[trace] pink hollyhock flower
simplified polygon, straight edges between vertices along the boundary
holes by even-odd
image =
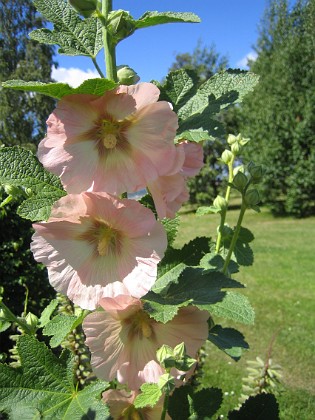
[[[185,160],[181,170],[182,174],[187,177],[193,177],[198,174],[200,170],[204,164],[203,157],[204,159],[203,147],[201,143],[198,143],[185,141],[178,144],[177,147],[183,148],[185,153]]]
[[[178,313],[172,320],[165,324],[155,321],[142,308],[142,301],[126,294],[113,297],[103,297],[99,303],[104,310],[99,310],[88,315],[83,322],[83,327],[86,337],[86,342],[90,349],[92,355],[91,362],[93,370],[98,377],[107,380],[113,380],[116,376],[120,383],[127,384],[130,389],[137,390],[144,382],[157,383],[159,378],[164,372],[163,368],[158,364],[156,357],[156,351],[164,344],[174,347],[184,341],[188,355],[194,357],[198,349],[202,346],[208,335],[208,323],[209,313],[192,306],[179,309]],[[173,368],[171,374],[176,378],[183,373]]]
[[[155,85],[148,83],[142,83],[131,86],[120,86],[114,90],[108,91],[102,96],[83,94],[76,94],[63,97],[47,121],[47,136],[40,142],[38,154],[39,159],[48,170],[60,176],[65,189],[71,193],[78,193],[89,190],[120,194],[124,192],[134,192],[145,188],[147,183],[161,176],[167,175],[173,169],[177,154],[174,143],[174,139],[178,125],[177,116],[172,110],[168,102],[158,100],[160,91]]]
[[[166,217],[169,218],[174,218],[177,212],[181,207],[184,202],[188,201],[189,197],[189,193],[184,176],[180,173],[178,173],[173,175],[160,177],[153,181],[148,184],[148,189],[152,196],[158,216],[161,219]]]
[[[157,404],[153,407],[148,407],[136,409],[133,404],[135,399],[139,393],[136,391],[132,391],[128,392],[124,390],[116,390],[113,389],[106,391],[102,394],[104,402],[109,406],[110,412],[111,417],[115,420],[132,419],[155,420],[160,420],[163,407],[163,398],[160,399]],[[169,420],[170,418],[167,413],[165,418]]]
[[[155,220],[153,213],[135,200],[121,199],[105,193],[86,192],[81,194],[71,194],[60,199],[53,207],[51,216],[47,222],[33,224],[35,232],[31,246],[35,259],[47,266],[50,282],[56,290],[66,295],[75,303],[85,309],[95,309],[100,298],[107,295],[106,286],[111,283],[118,281],[123,282],[133,296],[141,297],[151,288],[156,278],[158,263],[161,259],[167,246],[166,234],[161,224]]]

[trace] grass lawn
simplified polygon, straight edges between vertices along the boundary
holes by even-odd
[[[245,217],[243,226],[248,228],[255,234],[255,241],[251,243],[255,256],[254,266],[242,267],[236,278],[248,286],[244,292],[249,298],[256,312],[255,326],[233,325],[227,322],[223,324],[235,327],[245,335],[250,347],[239,362],[235,362],[212,345],[207,346],[208,357],[205,364],[203,379],[203,385],[220,387],[225,394],[224,402],[219,413],[226,418],[226,413],[237,405],[241,387],[241,378],[246,376],[246,360],[253,360],[258,356],[265,358],[271,338],[277,331],[277,337],[273,346],[272,359],[283,368],[283,386],[277,398],[280,406],[281,420],[315,420],[315,274],[315,217],[300,220],[289,218],[274,218],[266,209],[259,214],[249,210]],[[215,234],[218,221],[218,215],[197,216],[184,210],[181,215],[181,223],[176,245],[180,246],[197,236],[210,236]],[[231,210],[228,214],[227,223],[234,227],[238,214],[238,210]]]

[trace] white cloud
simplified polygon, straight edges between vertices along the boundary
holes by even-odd
[[[58,68],[52,67],[52,75],[51,73],[52,78],[58,82],[68,83],[70,86],[75,87],[79,86],[84,81],[88,79],[100,77],[97,71],[95,70],[88,69],[85,71],[78,68],[72,68],[74,67],[68,68],[60,67]]]
[[[242,68],[248,68],[248,62],[249,60],[254,61],[257,59],[257,53],[252,51],[247,54],[247,55],[237,62],[237,67]]]

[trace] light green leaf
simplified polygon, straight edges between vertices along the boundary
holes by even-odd
[[[176,238],[180,222],[180,218],[181,217],[177,216],[173,219],[171,219],[165,218],[161,220],[162,223],[166,232],[167,236],[168,245],[171,246]]]
[[[213,206],[200,206],[196,211],[196,215],[199,216],[203,216],[203,215],[219,213],[221,210],[220,208]]]
[[[188,130],[184,131],[179,134],[177,134],[175,138],[175,142],[177,143],[180,141],[185,140],[198,143],[207,140],[213,140],[214,138],[215,137],[211,136],[209,132],[202,129],[196,129],[192,130]],[[214,126],[216,126],[216,124],[214,121]]]
[[[74,315],[64,315],[60,314],[56,315],[53,319],[47,322],[43,330],[43,335],[52,336],[50,340],[50,346],[53,348],[59,346],[69,333],[73,330],[82,322],[83,318],[83,313],[78,317]]]
[[[225,328],[220,325],[215,325],[209,332],[208,340],[211,342],[228,355],[235,360],[239,360],[242,354],[242,349],[248,349],[249,347],[248,343],[245,340],[243,334],[236,330],[232,328]]]
[[[162,393],[160,389],[157,384],[153,383],[146,383],[141,386],[141,392],[136,398],[134,402],[134,405],[136,409],[147,407],[147,406],[154,407],[161,397]]]
[[[193,13],[187,12],[163,12],[151,11],[144,14],[135,22],[136,28],[143,28],[162,24],[169,23],[198,23],[201,21],[199,17]]]
[[[101,22],[97,19],[93,17],[83,20],[79,16],[66,0],[32,0],[37,9],[46,19],[54,24],[54,28],[52,31],[46,28],[34,30],[30,34],[30,38],[39,42],[47,44],[55,44],[60,46],[59,52],[60,54],[89,56],[94,59],[103,46],[102,37],[102,29]]]
[[[101,380],[87,386],[81,391],[77,391],[73,382],[73,374],[70,382],[68,371],[75,366],[67,366],[68,360],[58,359],[44,344],[38,341],[33,337],[25,335],[20,337],[17,346],[21,361],[21,368],[16,369],[4,364],[0,364],[0,410],[8,413],[11,420],[18,420],[22,417],[12,416],[12,411],[21,414],[24,408],[26,413],[40,413],[40,418],[46,420],[53,420],[57,419],[64,420],[70,419],[75,420],[87,419],[102,420],[110,418],[107,407],[100,400],[101,394],[109,384]]]
[[[259,79],[259,76],[247,71],[235,70],[230,69],[216,74],[201,85],[197,92],[178,112],[179,118],[185,120],[189,117],[195,114],[201,114],[208,107],[213,107],[213,103],[219,106],[220,110],[234,103],[241,102],[244,96],[249,92],[253,90]],[[208,100],[211,96],[212,100]]]
[[[0,149],[0,184],[7,184],[19,187],[23,187],[27,192],[29,198],[21,204],[18,213],[23,217],[35,221],[48,219],[51,207],[53,203],[66,194],[58,177],[46,171],[38,160],[31,152],[20,147],[5,147]]]
[[[107,91],[115,88],[117,85],[116,83],[107,79],[99,78],[85,80],[81,85],[76,88],[71,88],[68,84],[62,83],[53,83],[31,82],[26,82],[22,80],[10,80],[2,83],[2,87],[7,88],[29,92],[34,92],[55,98],[56,99],[60,99],[64,96],[74,94],[88,94],[101,96]]]
[[[158,294],[153,291],[149,292],[142,298],[145,303],[144,308],[153,319],[164,323],[170,321],[176,314],[179,308],[187,306],[190,304],[202,309],[212,312],[212,307],[218,302],[223,301],[226,292],[221,289],[230,288],[238,288],[243,287],[243,285],[219,272],[214,272],[206,271],[201,268],[195,267],[186,267],[175,281],[170,284]]]
[[[57,307],[58,305],[58,300],[56,299],[52,299],[54,300],[51,300],[47,307],[44,309],[39,319],[39,323],[40,327],[44,327],[50,320],[50,318],[54,311]]]
[[[255,313],[247,297],[241,294],[233,292],[227,291],[224,296],[223,300],[219,301],[211,306],[211,313],[217,316],[233,320],[233,321],[242,323],[247,324],[254,324]]]

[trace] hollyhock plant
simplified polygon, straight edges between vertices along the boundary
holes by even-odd
[[[140,83],[136,85],[126,86],[122,85],[115,89],[107,92],[102,96],[86,94],[76,94],[63,97],[47,121],[47,136],[40,143],[38,153],[39,159],[48,170],[59,176],[66,190],[71,193],[78,193],[89,190],[120,194],[126,192],[134,192],[145,188],[148,183],[160,176],[167,175],[174,170],[174,166],[182,167],[182,162],[177,160],[178,155],[174,143],[174,139],[178,125],[178,120],[169,103],[164,101],[157,102],[160,92],[156,86],[150,83]]]
[[[127,384],[130,389],[137,390],[144,382],[157,383],[164,370],[158,363],[156,357],[156,351],[164,344],[174,347],[184,341],[188,355],[193,356],[204,343],[208,335],[208,323],[209,313],[192,306],[179,309],[178,313],[172,320],[165,324],[156,321],[145,312],[141,300],[131,296],[126,293],[122,294],[113,293],[113,297],[105,297],[100,300],[101,309],[88,315],[83,322],[83,327],[86,337],[86,343],[90,349],[92,357],[91,362],[93,370],[98,377],[107,380],[112,380],[116,377],[120,383]],[[172,368],[171,374],[178,378],[184,373]]]
[[[153,212],[134,200],[119,199],[109,194],[86,192],[81,194],[69,194],[55,203],[48,221],[34,224],[35,232],[31,246],[35,259],[47,266],[50,282],[56,290],[66,295],[76,304],[85,309],[94,309],[102,296],[106,296],[106,285],[118,281],[123,282],[133,296],[141,297],[151,288],[156,278],[158,263],[164,254],[167,244],[166,234],[162,225],[156,221]]]
[[[157,404],[152,407],[148,406],[143,408],[136,409],[133,404],[136,397],[137,397],[138,393],[137,391],[116,390],[111,389],[111,390],[106,391],[102,394],[103,400],[109,407],[111,416],[114,420],[131,419],[156,420],[160,420],[163,407],[163,398],[160,399]],[[167,413],[165,419],[170,419]]]

